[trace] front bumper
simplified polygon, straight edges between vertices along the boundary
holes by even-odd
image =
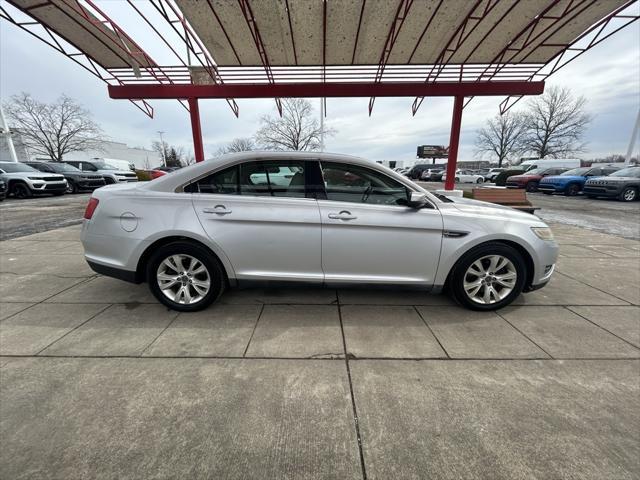
[[[618,186],[614,185],[596,185],[598,186],[590,185],[585,185],[582,192],[586,195],[598,196],[607,197],[616,197],[620,195],[622,188]]]
[[[106,185],[105,181],[103,180],[81,180],[77,182],[77,184],[78,188],[83,189],[92,190]]]
[[[563,186],[552,184],[539,183],[538,187],[537,187],[539,191],[546,192],[548,192],[559,193],[564,191],[564,186]]]
[[[29,181],[28,185],[33,194],[37,194],[56,193],[65,192],[67,188],[67,183],[65,180],[57,182],[40,182],[36,180],[34,181]]]

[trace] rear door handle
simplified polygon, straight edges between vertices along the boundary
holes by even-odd
[[[330,219],[349,220],[357,219],[357,216],[352,215],[349,211],[344,210],[338,213],[329,213],[328,216]]]
[[[204,214],[205,213],[209,214],[226,215],[232,213],[232,210],[228,209],[223,205],[216,205],[215,207],[211,208],[205,208],[202,210]]]

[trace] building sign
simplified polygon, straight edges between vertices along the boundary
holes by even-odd
[[[430,145],[423,145],[417,147],[417,158],[447,158],[448,154],[449,148],[444,146]]]

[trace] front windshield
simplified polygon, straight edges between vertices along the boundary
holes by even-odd
[[[539,175],[545,172],[548,168],[539,167],[534,169],[526,171],[525,174],[526,175]]]
[[[49,166],[55,171],[58,172],[79,172],[80,170],[73,166],[65,163],[52,162],[47,164]]]
[[[0,163],[0,169],[7,173],[28,172],[34,172],[41,173],[37,169],[21,163],[19,162],[7,162],[3,163]]]
[[[570,176],[584,176],[590,169],[591,171],[591,167],[579,167],[581,168],[577,168],[569,170],[561,174],[561,175]]]
[[[105,162],[99,162],[93,161],[95,162],[92,162],[95,167],[100,170],[121,170],[121,168],[112,165]]]
[[[613,177],[629,177],[640,178],[640,167],[630,167],[615,172],[608,176]]]

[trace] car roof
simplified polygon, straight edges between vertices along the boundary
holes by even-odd
[[[140,188],[156,191],[163,191],[167,192],[174,191],[179,187],[214,170],[220,169],[247,161],[290,160],[310,160],[329,161],[339,163],[346,163],[364,166],[380,171],[404,184],[421,191],[425,190],[409,181],[403,176],[389,168],[370,160],[359,157],[341,154],[306,151],[289,151],[283,152],[258,150],[228,154],[184,167],[175,171],[170,175],[160,177],[151,182],[145,182]]]

